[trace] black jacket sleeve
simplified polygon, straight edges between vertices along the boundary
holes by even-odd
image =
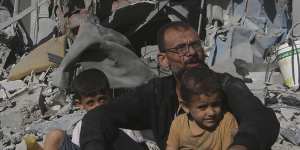
[[[151,101],[155,95],[153,90],[154,86],[152,80],[147,84],[137,88],[131,93],[126,96],[122,96],[120,100],[115,100],[111,103],[104,106],[101,106],[90,111],[83,117],[80,138],[80,144],[81,150],[106,150],[110,149],[111,143],[118,135],[118,128],[143,129],[150,129],[150,115],[152,102]]]
[[[251,92],[242,80],[233,77],[228,74],[224,74],[223,82],[223,89],[227,98],[227,103],[229,108],[237,119],[239,126],[239,130],[234,139],[234,144],[238,144],[245,145],[251,150],[264,150],[269,149],[273,145],[277,138],[279,131],[280,126],[278,121],[272,109],[265,107],[259,99],[251,93]]]

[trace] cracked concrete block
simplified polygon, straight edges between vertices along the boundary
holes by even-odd
[[[72,107],[72,104],[68,104],[64,106],[57,112],[57,114],[55,115],[62,116],[67,114],[71,111]]]
[[[280,134],[284,137],[289,141],[296,145],[299,145],[300,143],[300,129],[298,128],[294,129],[296,130],[282,128],[280,130]]]
[[[289,95],[287,96],[283,96],[281,97],[282,103],[283,103],[290,106],[300,107],[300,99],[293,95]]]
[[[294,116],[296,112],[295,111],[295,110],[287,108],[282,108],[280,109],[282,114],[287,120],[291,120]]]
[[[4,134],[2,130],[0,130],[0,139],[1,141],[4,137]]]
[[[10,145],[4,148],[3,150],[15,150],[15,146],[16,147],[13,143],[12,145]]]
[[[33,123],[25,130],[30,131],[32,131],[45,134],[49,132],[50,130],[55,129],[57,128],[62,129],[67,131],[73,129],[74,125],[79,121],[81,120],[85,113],[80,111],[74,113],[73,114],[69,114],[61,117],[62,118],[55,119],[51,121],[47,121],[40,123]]]
[[[278,144],[280,143],[275,143],[272,147],[271,149],[274,150],[299,150],[300,148],[299,146],[288,145]]]
[[[18,80],[12,81],[2,80],[4,81],[0,81],[0,85],[8,92],[13,92],[18,90],[22,88],[27,86],[22,80]]]
[[[21,132],[20,132],[13,134],[11,137],[11,143],[13,144],[17,144],[21,142],[22,141],[22,137]]]
[[[54,105],[56,106],[52,106],[51,109],[51,110],[55,111],[59,111],[61,108],[61,106],[59,105]]]
[[[2,124],[3,127],[10,127],[13,131],[17,131],[21,130],[24,126],[24,121],[31,121],[36,119],[40,116],[36,115],[32,115],[36,113],[30,111],[35,109],[33,107],[37,106],[39,104],[39,100],[41,92],[41,88],[38,88],[33,90],[35,91],[31,94],[26,93],[26,92],[21,94],[20,96],[16,97],[13,99],[16,103],[16,106],[11,109],[8,108],[4,111],[0,113],[0,120]],[[25,116],[29,113],[30,118],[29,118]],[[24,112],[26,112],[25,109],[29,111],[30,112],[26,113]],[[32,118],[35,117],[37,118]]]
[[[22,140],[22,142],[16,145],[16,149],[14,150],[27,150],[27,146],[24,140]]]
[[[1,101],[5,99],[7,99],[7,95],[4,89],[0,89],[0,101]]]

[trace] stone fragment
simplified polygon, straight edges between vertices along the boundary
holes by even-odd
[[[31,110],[34,110],[34,107],[39,104],[39,100],[41,92],[41,88],[36,88],[38,89],[34,89],[34,94],[22,93],[22,95],[14,98],[13,100],[15,104],[14,108],[12,109],[7,108],[6,110],[0,113],[0,120],[3,126],[9,127],[15,131],[22,130],[20,129],[24,128],[24,122],[23,124],[24,119],[28,119],[28,113],[30,117],[29,118],[34,120],[37,119],[38,119],[39,116],[33,115],[36,113],[32,113]],[[34,116],[35,118],[31,118]],[[30,122],[25,122],[28,123]]]
[[[12,81],[2,80],[4,81],[0,81],[0,85],[8,92],[12,93],[20,89],[22,89],[22,88],[27,86],[22,80],[18,80]]]
[[[5,90],[6,89],[0,89],[0,101],[2,101],[8,98],[7,94]]]
[[[20,132],[16,133],[11,136],[11,143],[13,144],[17,144],[21,142],[22,140],[22,136]]]
[[[280,130],[280,134],[284,137],[289,141],[296,145],[299,145],[300,143],[300,129],[298,128],[294,129],[296,130],[282,128]]]
[[[24,140],[22,140],[22,142],[16,145],[16,149],[14,150],[27,150],[27,146]]]
[[[54,105],[56,106],[52,106],[51,109],[51,110],[55,111],[59,111],[61,108],[61,106],[59,105]]]
[[[16,147],[13,143],[12,145],[10,145],[4,148],[3,150],[15,150],[15,146]]]
[[[291,96],[283,96],[281,97],[282,103],[283,103],[290,106],[300,107],[300,101],[297,97]]]
[[[282,114],[287,120],[291,120],[294,116],[295,114],[295,110],[287,108],[282,108],[280,109]]]
[[[47,121],[40,123],[33,123],[25,130],[32,131],[45,134],[51,130],[57,128],[62,129],[67,131],[68,130],[72,129],[75,124],[80,120],[81,120],[84,114],[83,112],[80,111],[76,112],[75,113],[63,116],[61,118],[55,119],[51,121]]]
[[[270,149],[275,150],[299,150],[300,148],[299,146],[287,145],[276,143],[272,146],[272,148]]]
[[[1,141],[4,137],[4,134],[2,130],[0,130],[0,139]]]

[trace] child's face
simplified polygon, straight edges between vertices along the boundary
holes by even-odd
[[[88,111],[89,111],[97,107],[97,106],[101,106],[101,105],[105,104],[106,101],[108,97],[105,95],[98,95],[94,96],[81,96],[81,98],[82,99],[78,100],[78,104],[80,108],[85,110]]]
[[[187,107],[190,113],[193,118],[201,128],[208,129],[214,129],[218,124],[222,117],[222,100],[220,99],[218,94],[213,94],[209,96],[203,94],[201,95],[193,95],[191,100]]]

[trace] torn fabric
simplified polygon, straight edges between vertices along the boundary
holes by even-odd
[[[61,63],[60,67],[51,75],[53,80],[53,84],[58,87],[63,88],[68,88],[71,74],[72,70],[76,64],[81,63],[84,70],[90,68],[94,68],[102,70],[108,78],[112,88],[133,87],[137,86],[149,80],[154,77],[154,73],[150,71],[150,70],[131,50],[127,48],[130,44],[126,37],[119,33],[111,29],[106,28],[102,26],[93,24],[88,21],[80,26],[79,32],[74,42],[69,51]]]

